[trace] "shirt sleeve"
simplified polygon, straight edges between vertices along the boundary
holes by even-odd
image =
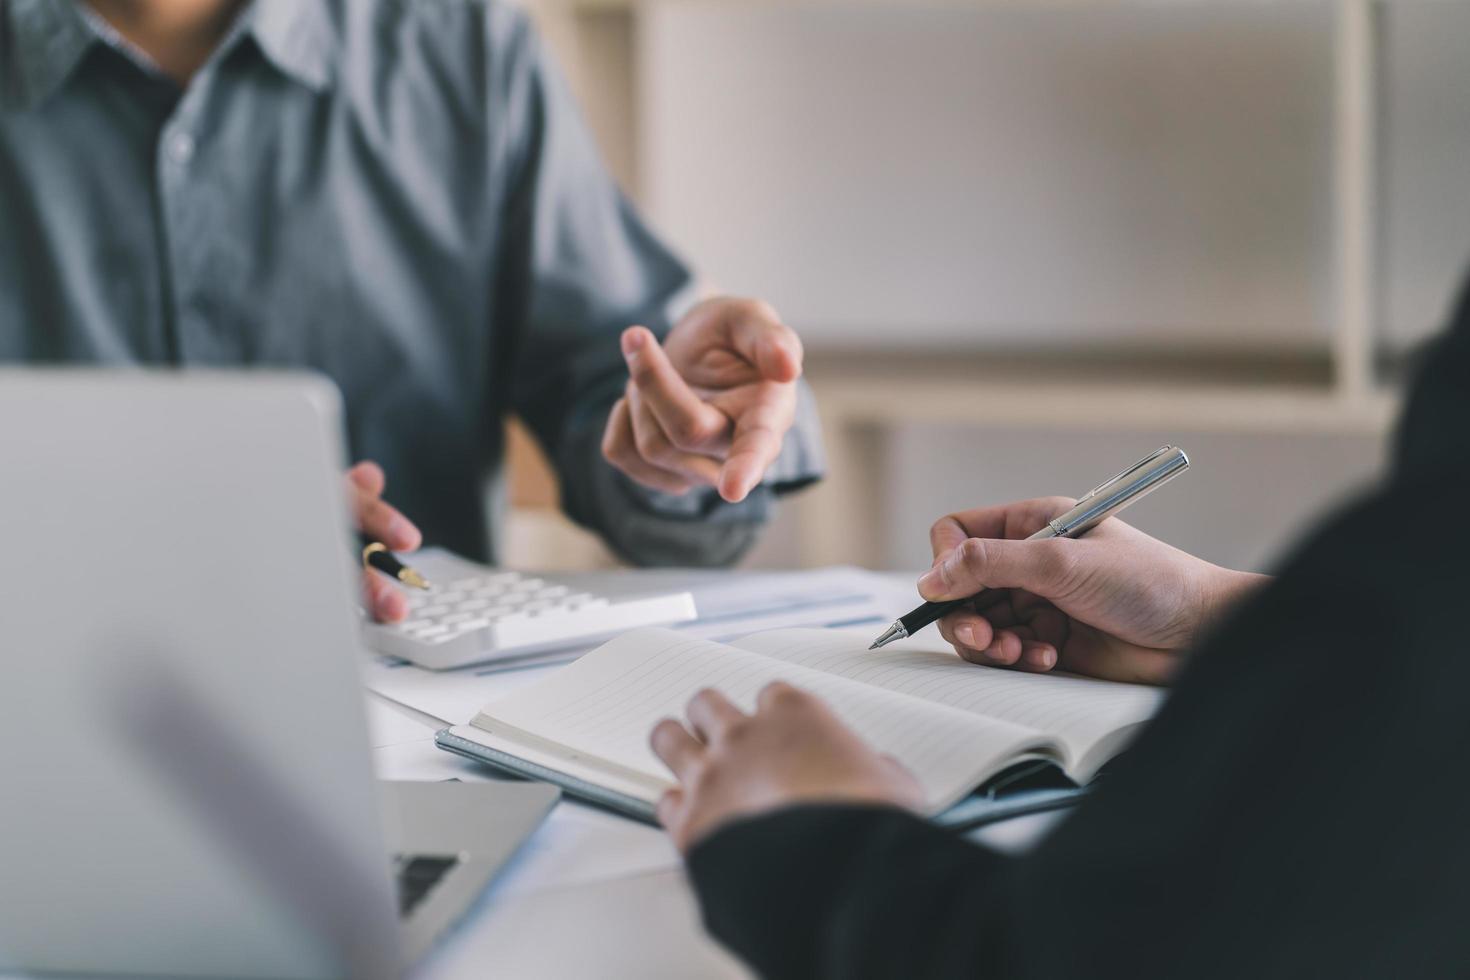
[[[770,518],[774,497],[820,478],[823,466],[818,422],[810,392],[802,385],[797,421],[765,483],[738,505],[727,504],[710,488],[676,498],[644,488],[611,467],[600,454],[607,415],[628,378],[618,342],[625,327],[643,324],[662,338],[692,296],[691,272],[646,227],[609,175],[562,78],[549,61],[525,16],[508,8],[491,8],[497,23],[493,79],[501,171],[510,175],[502,209],[502,246],[497,267],[497,323],[512,325],[498,360],[508,368],[502,382],[511,395],[503,408],[520,415],[545,449],[559,476],[564,508],[573,520],[599,533],[621,557],[638,564],[718,565],[733,562],[753,543],[760,526]]]
[[[768,977],[1081,977],[1453,976],[1470,960],[1469,903],[1463,885],[1470,863],[1462,829],[1470,823],[1470,786],[1461,773],[1470,742],[1464,693],[1470,689],[1470,658],[1463,654],[1464,596],[1470,593],[1470,529],[1457,517],[1470,471],[1470,398],[1470,310],[1426,371],[1408,416],[1400,465],[1382,487],[1331,519],[1300,546],[1276,580],[1221,626],[1188,661],[1160,714],[1061,827],[1023,857],[1003,857],[894,811],[838,807],[793,809],[725,827],[695,848],[688,864],[710,931]]]
[[[853,806],[805,806],[738,823],[716,833],[690,853],[689,874],[700,898],[706,928],[768,980],[852,980],[860,978],[1004,976],[1004,910],[997,882],[1008,860],[897,809]]]

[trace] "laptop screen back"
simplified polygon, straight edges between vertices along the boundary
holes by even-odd
[[[352,561],[344,509],[337,394],[324,382],[292,377],[84,372],[0,373],[0,605],[0,869],[0,968],[151,975],[316,977],[397,973],[397,928],[366,738],[356,661]]]

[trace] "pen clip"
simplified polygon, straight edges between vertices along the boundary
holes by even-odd
[[[1121,481],[1147,466],[1160,457],[1174,450],[1175,446],[1165,445],[1115,476],[1099,485],[1083,496],[1080,500],[1086,500],[1097,495],[1105,489]]]

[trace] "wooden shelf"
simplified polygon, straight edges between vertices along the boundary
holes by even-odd
[[[853,426],[889,427],[913,423],[966,425],[980,427],[1086,430],[1158,427],[1162,421],[1182,430],[1381,434],[1389,430],[1398,411],[1399,399],[1391,393],[1379,392],[1350,399],[1332,390],[1290,386],[1237,386],[1153,383],[1125,386],[1110,382],[940,380],[923,375],[859,379],[812,379],[830,440],[843,438],[842,431]]]

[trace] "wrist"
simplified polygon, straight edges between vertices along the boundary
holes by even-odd
[[[1242,603],[1271,580],[1271,576],[1258,573],[1240,571],[1214,566],[1214,573],[1205,606],[1201,611],[1201,629],[1209,628],[1229,614]]]

